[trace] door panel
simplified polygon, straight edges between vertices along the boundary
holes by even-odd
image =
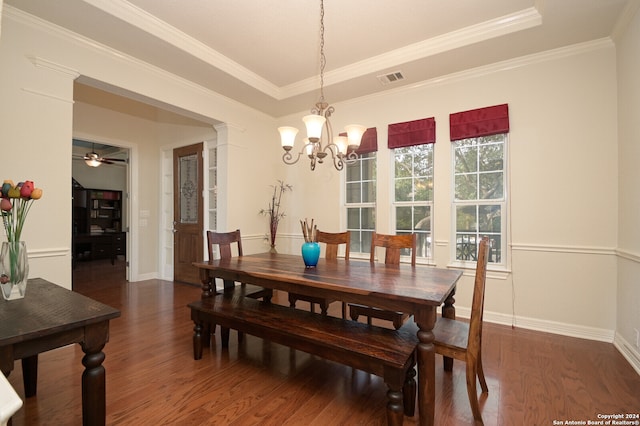
[[[189,283],[200,284],[198,269],[192,266],[192,262],[203,260],[203,160],[202,155],[203,143],[174,149],[173,154],[174,186],[174,280]]]

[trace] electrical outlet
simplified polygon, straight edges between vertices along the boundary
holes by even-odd
[[[636,347],[640,348],[640,331],[638,329],[634,329],[635,333],[636,341]]]

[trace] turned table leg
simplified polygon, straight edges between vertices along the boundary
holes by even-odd
[[[102,351],[108,339],[108,334],[109,322],[104,322],[91,325],[85,328],[85,340],[80,344],[85,355],[82,360],[85,369],[82,375],[82,402],[83,424],[87,426],[105,425],[106,421],[106,375],[103,363],[105,355]]]

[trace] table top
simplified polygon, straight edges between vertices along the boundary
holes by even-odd
[[[30,340],[40,337],[112,319],[120,316],[120,311],[82,295],[39,278],[28,279],[26,293],[24,298],[10,301],[0,300],[0,346],[8,345]]]
[[[263,253],[195,263],[193,264],[203,270],[209,270],[212,276],[276,288],[287,291],[315,296],[329,297],[348,302],[361,303],[366,302],[373,306],[384,308],[400,308],[394,304],[408,305],[441,305],[455,286],[463,272],[456,270],[404,264],[396,266],[357,260],[344,261],[340,259],[333,261],[320,260],[316,268],[306,269],[301,256],[283,254]]]

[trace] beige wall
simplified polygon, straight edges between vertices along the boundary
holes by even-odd
[[[640,374],[640,349],[636,345],[637,333],[640,332],[640,190],[640,168],[637,163],[640,157],[640,78],[640,12],[636,12],[629,28],[617,43],[618,115],[619,161],[618,176],[619,211],[618,222],[618,271],[616,344],[623,354],[631,361],[635,360],[636,369]]]
[[[617,215],[617,153],[615,47],[610,40],[596,42],[470,71],[411,89],[400,89],[381,95],[337,105],[333,120],[334,128],[342,128],[347,120],[378,128],[378,190],[377,231],[391,231],[390,190],[380,182],[388,181],[392,172],[390,154],[386,146],[387,124],[432,116],[436,118],[434,238],[436,242],[435,263],[446,268],[450,261],[451,219],[451,149],[449,139],[448,118],[450,113],[503,103],[509,103],[511,129],[509,142],[512,248],[508,253],[512,273],[490,272],[486,303],[486,318],[494,321],[611,341],[615,330]],[[285,232],[296,233],[299,217],[313,217],[323,226],[341,230],[346,226],[338,193],[342,193],[339,175],[326,166],[313,174],[306,164],[289,167],[287,180],[295,184],[294,195],[287,199],[289,218]],[[457,303],[461,308],[470,306],[472,279],[469,273],[459,285]],[[279,122],[296,124],[300,116],[289,116]],[[298,241],[290,248],[297,252]]]

